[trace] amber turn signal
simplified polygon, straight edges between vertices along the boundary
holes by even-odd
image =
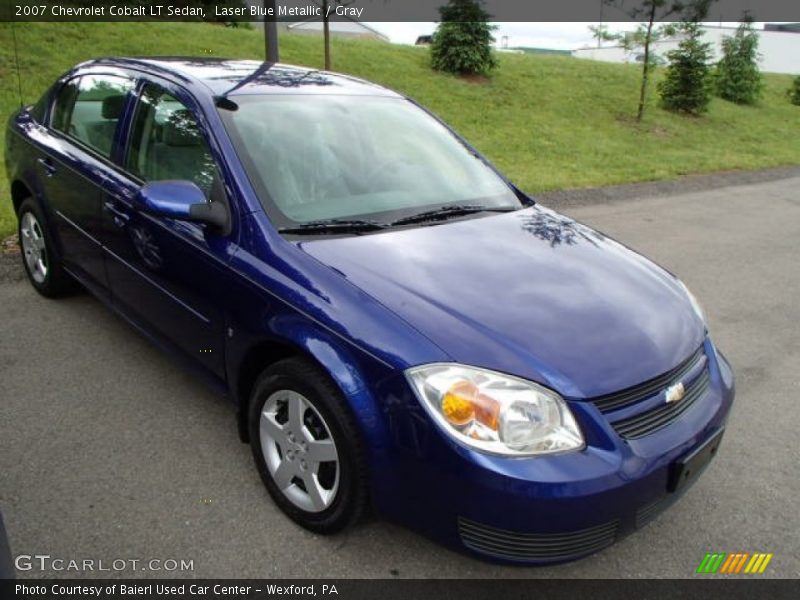
[[[448,422],[455,426],[461,427],[475,420],[479,422],[493,430],[497,430],[500,405],[494,398],[480,392],[478,386],[469,381],[459,381],[449,388],[442,398],[442,414]]]
[[[475,409],[472,401],[477,391],[476,386],[470,382],[462,381],[453,385],[444,395],[442,399],[442,413],[449,423],[459,427],[467,424],[473,420],[475,416]]]

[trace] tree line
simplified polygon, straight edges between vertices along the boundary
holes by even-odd
[[[756,104],[763,92],[763,78],[758,66],[758,35],[747,12],[734,35],[723,38],[721,60],[715,65],[711,64],[711,44],[702,40],[704,32],[702,24],[715,0],[643,0],[625,10],[622,0],[601,0],[606,4],[615,6],[632,18],[641,22],[637,30],[614,34],[604,25],[589,27],[599,44],[603,41],[617,41],[627,52],[642,47],[643,56],[636,117],[640,122],[644,115],[649,84],[656,62],[652,49],[653,42],[677,36],[681,37],[677,48],[667,53],[668,65],[657,87],[660,107],[672,111],[698,115],[707,111],[712,95],[739,104]],[[483,9],[481,0],[451,0],[440,9],[441,19],[431,44],[431,65],[434,69],[462,75],[487,75],[498,65],[492,51],[494,25],[490,23],[490,15]],[[787,93],[791,102],[800,106],[800,75]]]

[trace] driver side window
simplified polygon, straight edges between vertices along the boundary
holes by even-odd
[[[126,162],[126,168],[135,175],[146,181],[171,180],[191,180],[210,197],[217,177],[217,171],[208,145],[191,110],[161,88],[151,84],[145,87],[139,99],[131,135],[131,143]]]

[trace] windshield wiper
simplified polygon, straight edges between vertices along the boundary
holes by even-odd
[[[481,212],[511,212],[519,209],[515,207],[497,207],[478,205],[452,205],[448,206],[443,206],[436,209],[426,211],[398,219],[388,224],[392,226],[443,220],[449,217],[465,215]]]
[[[374,221],[355,219],[327,219],[325,220],[313,221],[279,229],[279,233],[292,234],[310,235],[322,233],[360,233],[385,229],[385,225]]]
[[[314,221],[278,229],[281,234],[310,235],[325,233],[362,233],[380,230],[395,226],[432,221],[443,220],[451,216],[467,215],[479,212],[510,212],[518,209],[514,207],[495,207],[479,205],[449,205],[401,218],[386,224],[374,221],[361,219],[330,219]]]

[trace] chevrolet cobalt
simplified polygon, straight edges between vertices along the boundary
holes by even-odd
[[[412,101],[384,88],[352,77],[276,64],[214,59],[112,59],[83,63],[60,78],[37,103],[12,115],[6,133],[6,160],[25,269],[34,289],[55,298],[80,285],[229,398],[236,412],[239,436],[251,445],[256,467],[273,501],[293,520],[314,532],[333,533],[351,525],[369,508],[453,547],[492,560],[517,563],[565,562],[596,552],[646,524],[689,488],[717,452],[734,396],[733,372],[708,335],[700,304],[678,278],[607,236],[537,204],[445,124]]]

